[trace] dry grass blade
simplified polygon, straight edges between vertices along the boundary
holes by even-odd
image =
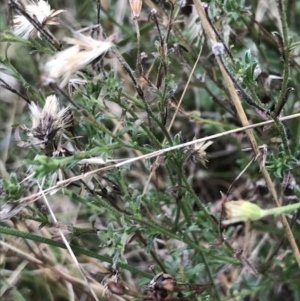
[[[70,245],[61,229],[58,229],[59,232],[63,241],[67,248],[73,260],[85,281],[94,299],[94,300],[99,301],[90,283],[79,264],[79,263]],[[40,190],[45,203],[52,217],[53,221],[57,223],[58,222],[54,213],[51,208],[49,203],[44,193],[43,194],[42,186],[44,182],[44,180],[43,178],[42,185],[39,183],[37,183]]]

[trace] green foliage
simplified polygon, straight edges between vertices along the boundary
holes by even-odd
[[[20,184],[15,173],[12,173],[7,181],[4,179],[0,180],[0,186],[3,187],[3,193],[5,194],[7,202],[9,200],[17,200],[21,197],[23,193],[25,188]]]
[[[279,151],[280,152],[270,154],[266,163],[267,168],[269,169],[271,174],[276,178],[283,178],[285,173],[288,171],[293,170],[294,167],[295,169],[298,164],[299,166],[299,161],[295,156],[287,155],[283,150]]]
[[[62,231],[86,276],[91,282],[99,299],[165,301],[156,296],[147,296],[146,287],[152,277],[148,269],[153,266],[156,273],[163,272],[176,277],[178,290],[170,300],[255,300],[292,301],[300,299],[299,282],[299,266],[275,217],[248,225],[221,226],[222,192],[231,200],[241,199],[250,200],[265,209],[274,201],[259,183],[262,178],[261,167],[254,159],[250,167],[245,168],[254,157],[249,141],[243,137],[244,131],[226,133],[241,126],[240,117],[233,106],[227,85],[204,34],[199,36],[202,31],[199,16],[195,15],[190,27],[179,1],[143,1],[143,9],[138,21],[132,20],[129,4],[122,1],[101,1],[100,14],[92,1],[77,1],[73,3],[49,2],[56,9],[65,9],[73,18],[67,21],[63,15],[59,26],[47,26],[47,30],[56,40],[71,36],[70,31],[88,26],[82,33],[99,41],[107,39],[116,45],[77,71],[75,57],[63,76],[50,79],[50,86],[44,67],[50,56],[61,53],[50,40],[33,38],[26,39],[16,36],[3,22],[4,10],[0,10],[1,45],[0,72],[12,76],[12,84],[1,81],[1,92],[9,90],[11,94],[1,96],[0,167],[0,213],[11,213],[10,218],[1,220],[1,262],[4,271],[0,283],[9,300],[79,300],[92,297],[89,287],[83,285],[82,278],[60,235]],[[226,42],[231,55],[225,54],[221,59],[240,96],[251,125],[268,119],[274,121],[272,128],[253,128],[257,144],[267,144],[268,154],[262,152],[263,162],[274,181],[279,180],[284,184],[279,192],[284,201],[288,189],[294,202],[300,199],[299,145],[300,137],[299,117],[283,123],[279,118],[284,114],[299,113],[299,92],[296,86],[300,79],[298,56],[299,40],[296,10],[289,9],[276,16],[268,9],[261,21],[254,18],[261,13],[261,1],[210,1],[208,12],[212,26]],[[43,109],[49,96],[55,94],[59,99],[59,111],[41,120],[27,107],[31,101]],[[125,296],[108,295],[109,283],[119,281],[129,288]],[[290,32],[276,40],[272,35],[286,14]],[[295,214],[290,221],[294,237],[299,246],[299,217]],[[215,142],[206,149],[199,143],[187,146],[183,143],[204,137]],[[66,126],[60,112],[69,105],[70,122]],[[290,85],[295,88],[293,96],[285,100],[287,89]],[[46,197],[56,217],[56,222],[44,202]],[[83,62],[85,45],[81,40],[79,50]],[[46,126],[56,124],[52,139]],[[107,263],[120,272],[121,278],[116,278],[116,272],[106,267]],[[68,74],[72,80],[64,87],[62,79]],[[149,3],[157,8],[148,19]],[[8,281],[18,271],[14,288]],[[288,40],[285,48],[280,47],[281,40]],[[284,59],[284,49],[288,50],[289,59]],[[62,50],[70,49],[68,44],[62,43]],[[101,30],[94,24],[99,17]],[[259,78],[258,67],[266,78]],[[21,136],[12,137],[17,128]],[[199,284],[208,287],[202,292]],[[194,65],[200,52],[199,64]],[[215,133],[220,137],[209,139]],[[241,256],[238,249],[245,249]],[[177,148],[165,152],[168,147]]]
[[[250,49],[245,52],[244,58],[244,62],[237,60],[232,66],[233,71],[238,80],[245,84],[248,87],[256,86],[257,85],[255,81],[256,77],[254,72],[256,67],[257,67],[257,62],[253,61],[253,60]]]

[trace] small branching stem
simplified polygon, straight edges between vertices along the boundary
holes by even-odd
[[[279,117],[274,117],[274,124],[277,129],[282,140],[283,146],[286,154],[290,156],[292,155],[289,144],[286,130],[284,124],[277,118]]]
[[[146,101],[145,103],[145,107],[140,105],[138,101],[132,97],[130,97],[127,93],[123,92],[121,92],[122,96],[124,96],[129,99],[133,101],[139,108],[146,110],[146,111],[157,125],[158,125],[161,130],[170,144],[171,145],[173,145],[173,142],[171,137],[169,133],[165,127],[161,122],[150,108],[149,104]]]
[[[273,114],[272,114],[268,111],[264,112],[271,117],[274,121],[274,125],[276,128],[282,140],[283,145],[286,153],[289,155],[291,155],[291,153],[290,149],[286,132],[284,124],[279,120],[276,114],[276,112]],[[253,87],[254,86],[248,85],[248,87],[252,97],[256,103],[262,104],[259,99]]]
[[[30,104],[31,102],[28,98],[23,95],[9,85],[2,79],[0,77],[0,82],[2,82],[2,84],[0,84],[0,87],[2,87],[11,92],[17,95],[25,101],[28,103],[26,104]]]
[[[134,19],[133,20],[136,29],[137,39],[137,56],[136,69],[138,73],[138,75],[144,75],[144,72],[141,59],[140,44],[141,37],[140,35],[140,31],[138,21],[138,19],[136,18]]]
[[[242,97],[249,105],[254,107],[257,109],[258,109],[267,114],[269,114],[269,113],[265,108],[264,109],[262,104],[258,98],[254,100],[251,97],[241,86],[231,73],[224,61],[221,55],[220,57],[219,55],[218,59],[222,65],[227,74],[231,80],[235,85],[238,89],[239,93]]]
[[[131,114],[132,118],[133,116],[135,120],[138,120],[139,118],[131,107],[125,101],[117,100],[119,99],[114,99],[114,102],[118,103],[121,107]],[[142,123],[141,126],[142,128],[150,139],[152,139],[152,140],[158,147],[162,147],[161,143],[159,142],[155,136],[147,126]]]
[[[283,42],[284,46],[283,53],[284,62],[283,79],[280,92],[275,110],[276,114],[279,115],[280,113],[279,108],[283,109],[282,102],[285,102],[284,101],[288,83],[290,71],[290,52],[288,42],[288,28],[286,12],[287,10],[286,3],[287,5],[286,0],[278,0],[279,12],[282,25]]]

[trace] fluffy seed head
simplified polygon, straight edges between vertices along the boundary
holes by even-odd
[[[150,14],[155,15],[157,14],[157,10],[154,8],[152,8],[150,12]]]
[[[64,38],[65,41],[72,46],[58,53],[54,56],[49,59],[44,68],[44,74],[42,79],[45,85],[52,83],[56,83],[61,80],[60,84],[59,84],[61,88],[65,86],[71,78],[72,74],[83,68],[89,64],[93,61],[106,53],[114,45],[109,41],[102,41],[96,40],[92,38],[79,33],[75,33],[73,38]]]
[[[47,1],[40,0],[36,2],[34,1],[30,1],[29,4],[25,5],[25,10],[27,14],[38,21],[42,26],[49,25],[57,25],[59,24],[57,20],[57,15],[65,10],[60,10],[56,11],[51,8]],[[14,17],[13,22],[13,28],[14,34],[22,37],[27,40],[29,37],[37,37],[41,38],[41,35],[26,17],[20,14],[19,14]]]
[[[254,70],[254,75],[256,79],[262,72],[262,71],[259,65],[257,65]]]
[[[188,155],[186,160],[188,161],[189,160],[195,163],[199,162],[204,166],[206,167],[207,158],[207,154],[205,150],[212,144],[213,144],[213,141],[212,141],[205,142],[200,142],[196,143],[191,147]]]
[[[224,47],[223,43],[217,42],[218,43],[214,43],[212,47],[212,51],[215,56],[220,56],[224,54]]]
[[[43,109],[39,108],[35,103],[31,103],[29,107],[31,112],[32,126],[27,135],[28,135],[31,144],[39,145],[40,148],[45,148],[46,144],[54,139],[62,130],[71,126],[72,124],[72,118],[69,112],[69,107],[60,110],[58,101],[55,95],[51,95],[46,98],[45,105]]]

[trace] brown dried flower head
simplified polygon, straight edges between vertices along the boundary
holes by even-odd
[[[46,98],[44,109],[42,109],[35,104],[36,103],[31,103],[29,106],[31,113],[32,126],[29,130],[24,124],[20,127],[27,132],[28,140],[27,144],[20,140],[16,131],[16,135],[17,141],[19,146],[23,147],[27,147],[31,145],[36,145],[40,148],[44,150],[48,155],[52,155],[52,152],[57,150],[60,144],[61,136],[63,130],[72,126],[72,116],[70,113],[70,107],[60,109],[58,100],[55,95],[51,95]]]
[[[207,158],[207,154],[205,150],[211,145],[213,144],[213,141],[210,141],[206,142],[198,142],[191,146],[187,156],[186,161],[191,161],[194,163],[200,162],[202,165],[206,167],[206,162],[208,162]]]
[[[61,80],[59,85],[62,89],[68,82],[73,74],[84,67],[105,54],[114,44],[109,41],[102,41],[96,40],[92,38],[79,33],[74,33],[74,38],[64,38],[65,41],[72,46],[68,48],[63,51],[59,52],[54,56],[49,59],[44,68],[43,81],[45,85],[52,83],[56,83]]]
[[[56,11],[51,8],[48,2],[42,0],[36,1],[38,2],[33,1],[29,1],[27,5],[25,5],[25,11],[29,16],[38,21],[43,28],[45,25],[58,25],[57,15],[65,11],[61,10]],[[40,32],[38,32],[31,22],[27,18],[21,14],[19,14],[14,17],[13,22],[13,30],[14,34],[22,37],[27,40],[30,36],[34,38],[37,37],[41,38]]]

